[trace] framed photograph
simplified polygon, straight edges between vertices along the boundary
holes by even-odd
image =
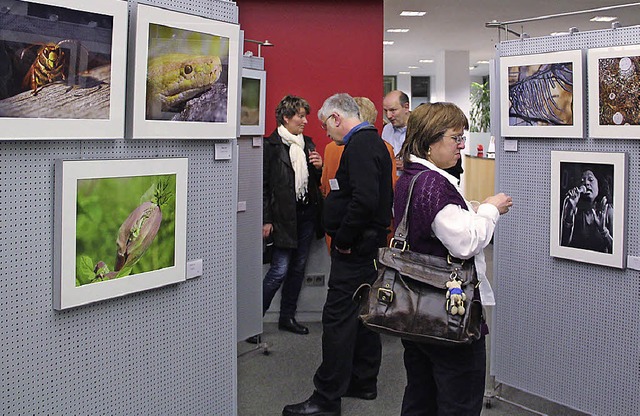
[[[166,159],[72,161],[57,160],[55,166],[55,237],[53,303],[57,311],[170,284],[186,280],[186,213],[188,160],[184,158]]]
[[[126,1],[116,0],[91,1],[79,0],[0,0],[0,139],[90,139],[123,138],[125,130],[125,95],[127,30],[128,10]]]
[[[265,129],[266,71],[243,68],[242,73],[240,119],[240,135],[264,135]]]
[[[637,102],[640,88],[640,45],[592,49],[588,51],[589,95],[589,136],[596,138],[640,138],[640,107]]]
[[[584,138],[583,117],[583,59],[581,50],[521,56],[504,57],[500,59],[500,87],[501,135],[507,137]]]
[[[130,49],[131,62],[136,62],[131,67],[130,79],[135,80],[130,90],[133,96],[129,122],[130,136],[134,138],[148,138],[229,139],[238,137],[237,113],[239,92],[239,26],[182,13],[138,4],[133,22]]]
[[[620,268],[626,268],[625,241],[625,230],[627,179],[627,155],[622,153],[551,151],[551,231],[550,256],[570,259],[582,262]]]

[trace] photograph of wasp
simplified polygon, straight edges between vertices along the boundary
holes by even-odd
[[[76,0],[41,0],[33,1],[11,0],[0,0],[0,123],[5,124],[8,119],[45,119],[49,122],[56,119],[69,120],[101,120],[105,122],[117,119],[120,124],[125,116],[112,113],[120,110],[112,107],[113,77],[121,73],[124,81],[116,81],[115,91],[119,102],[124,95],[125,53],[115,52],[116,64],[120,61],[121,69],[114,74],[114,50],[126,44],[126,37],[122,38],[123,45],[113,45],[120,37],[113,32],[120,27],[126,27],[126,2],[112,1],[98,5],[82,5]],[[14,124],[9,126],[18,137],[24,125]],[[122,126],[116,136],[123,137]]]

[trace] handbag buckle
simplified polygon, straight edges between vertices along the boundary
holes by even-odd
[[[449,252],[447,255],[447,263],[450,265],[452,265],[454,261],[452,260],[454,259]],[[456,258],[460,263],[461,266],[463,266],[465,262],[465,260]]]
[[[394,295],[393,291],[391,289],[383,288],[378,288],[377,293],[377,299],[382,302],[389,304],[392,303]]]
[[[390,247],[399,249],[403,252],[409,248],[409,246],[406,240],[397,240],[394,238],[392,238],[390,242]],[[398,243],[402,243],[403,244],[399,247],[398,248]]]

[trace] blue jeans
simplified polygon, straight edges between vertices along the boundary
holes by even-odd
[[[304,277],[306,263],[314,231],[316,210],[310,206],[305,209],[297,212],[297,249],[273,247],[270,267],[263,280],[263,316],[269,308],[278,289],[282,286],[280,313],[280,319],[294,318],[297,308],[297,303]]]

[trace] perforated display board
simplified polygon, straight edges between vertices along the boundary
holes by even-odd
[[[640,211],[636,195],[640,187],[640,139],[592,139],[588,132],[583,139],[518,137],[517,152],[505,151],[503,139],[496,128],[497,146],[496,190],[513,196],[514,208],[500,220],[495,240],[494,267],[497,303],[493,329],[492,372],[501,382],[590,414],[611,415],[636,415],[640,406],[637,390],[640,383],[640,301],[640,272],[630,269],[623,270],[551,257],[549,248],[550,228],[551,151],[626,152],[628,156],[628,190],[626,234],[628,255],[640,256],[639,225]],[[608,30],[576,33],[571,35],[509,41],[499,44],[498,57],[605,47],[638,43],[640,32],[638,26]],[[498,100],[492,100],[492,126],[500,126],[494,115],[499,114]],[[492,89],[499,88],[495,72],[491,80]],[[588,121],[586,112],[574,115]]]
[[[0,342],[2,349],[0,356],[0,401],[3,415],[234,415],[236,411],[236,313],[235,250],[237,154],[230,160],[214,160],[214,142],[207,140],[97,140],[13,141],[0,141]],[[187,199],[187,261],[203,259],[203,276],[184,282],[62,311],[55,311],[52,306],[52,286],[54,211],[54,163],[56,159],[140,159],[145,158],[189,158]],[[229,1],[145,1],[167,8],[237,23],[237,6]],[[232,16],[222,16],[217,10],[221,4]]]

